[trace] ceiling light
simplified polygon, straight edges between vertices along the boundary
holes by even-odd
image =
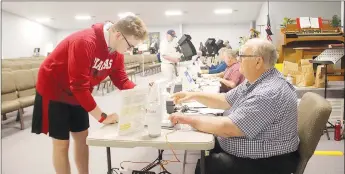
[[[176,16],[181,15],[184,13],[182,11],[174,10],[170,11],[166,11],[165,14],[165,15],[170,16]]]
[[[51,18],[37,18],[36,21],[38,22],[42,22],[42,23],[51,21]]]
[[[89,20],[93,17],[89,16],[85,15],[86,16],[78,15],[74,17],[76,18],[74,19],[79,20]]]
[[[130,12],[125,12],[123,13],[119,13],[118,15],[120,19],[124,18],[128,16],[136,16],[134,13]]]
[[[231,9],[217,9],[213,11],[215,12],[213,13],[218,14],[230,14],[234,11]]]

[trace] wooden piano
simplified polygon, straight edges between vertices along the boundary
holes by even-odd
[[[331,45],[344,44],[344,35],[341,31],[341,27],[332,27],[330,20],[326,20],[319,18],[319,24],[320,28],[301,28],[299,22],[299,18],[297,18],[296,23],[291,24],[287,24],[286,27],[281,29],[280,46],[278,46],[279,56],[278,63],[282,63],[284,61],[299,63],[301,59],[313,59],[322,53],[326,49]],[[334,69],[334,67],[330,66],[329,72],[339,73],[336,76],[328,75],[329,80],[332,81],[344,80],[343,76],[344,74],[344,67],[345,61],[343,56],[341,63],[341,69]]]

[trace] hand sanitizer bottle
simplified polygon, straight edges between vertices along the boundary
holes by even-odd
[[[148,128],[148,132],[149,136],[153,138],[161,136],[161,132],[162,112],[162,107],[159,98],[161,97],[158,85],[154,84],[151,88],[148,99],[149,99],[148,104],[146,110],[146,121]]]

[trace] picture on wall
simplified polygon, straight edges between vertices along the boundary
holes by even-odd
[[[147,44],[149,45],[149,49],[152,55],[153,54],[154,54],[158,52],[160,43],[160,32],[149,32],[148,35],[148,42]]]

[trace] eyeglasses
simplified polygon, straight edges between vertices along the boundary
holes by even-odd
[[[123,37],[128,45],[129,48],[127,49],[129,50],[133,48],[134,48],[134,46],[130,44],[126,38],[122,33],[123,32],[120,32]]]

